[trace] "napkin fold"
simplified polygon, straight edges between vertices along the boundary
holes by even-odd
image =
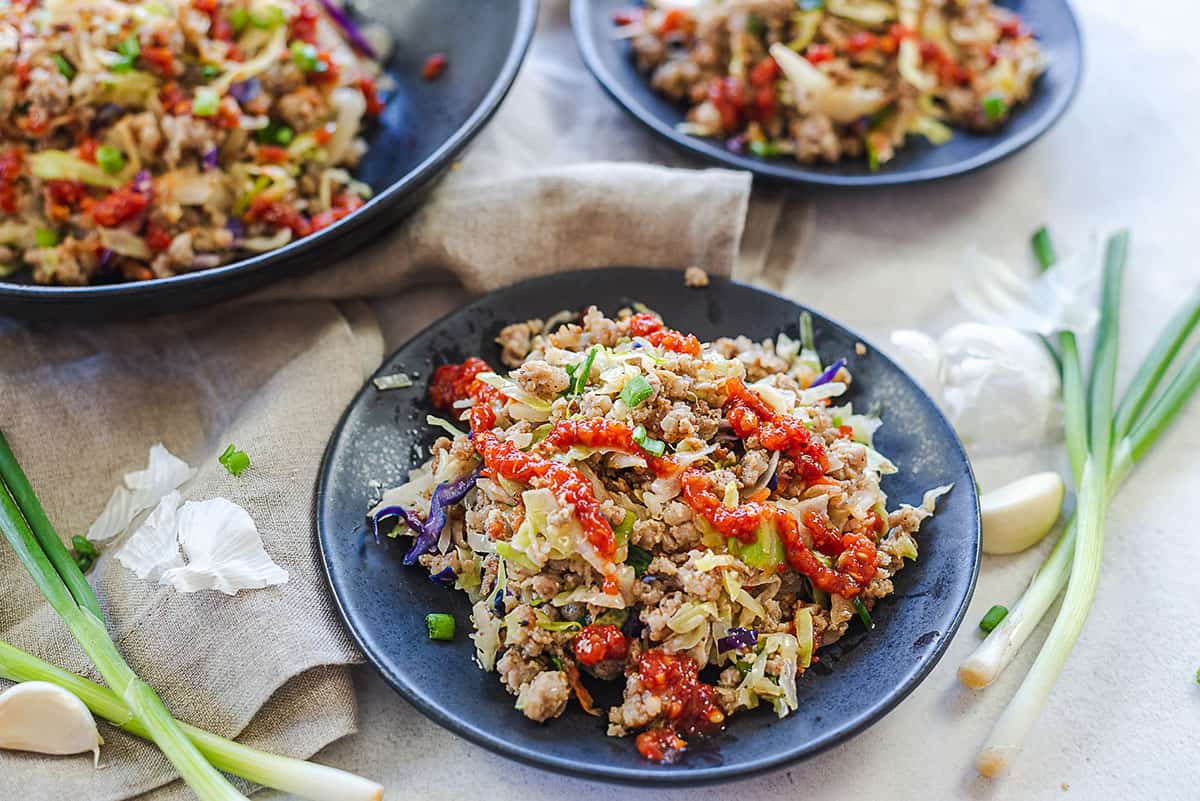
[[[314,525],[315,482],[323,451],[343,409],[389,349],[466,296],[565,268],[629,265],[676,268],[698,265],[715,274],[730,274],[738,251],[749,195],[749,176],[720,170],[691,171],[633,164],[593,163],[491,178],[466,170],[445,180],[422,208],[371,246],[322,268],[221,306],[169,316],[100,324],[31,323],[0,319],[0,424],[63,538],[85,532],[124,473],[144,466],[148,446],[160,441],[199,470],[182,490],[186,500],[224,496],[250,510],[272,558],[290,574],[287,584],[228,597],[212,591],[187,595],[139,580],[112,557],[112,543],[90,574],[116,642],[134,670],[152,685],[179,719],[272,752],[305,758],[357,727],[354,691],[347,666],[360,660],[335,611],[320,564]],[[52,758],[0,751],[0,798],[111,801],[139,796],[160,801],[191,797],[157,749],[106,725],[99,771],[88,756]],[[6,546],[0,550],[0,638],[78,674],[98,677]],[[231,442],[249,454],[253,465],[238,478],[226,473],[216,457]]]

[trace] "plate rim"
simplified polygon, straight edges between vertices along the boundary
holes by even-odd
[[[610,98],[627,114],[681,151],[703,160],[730,168],[747,171],[771,182],[810,186],[849,187],[890,186],[924,183],[971,173],[1006,159],[1034,142],[1056,125],[1076,98],[1082,82],[1086,52],[1078,15],[1071,0],[1057,0],[1065,9],[1071,26],[1072,40],[1078,52],[1069,87],[1052,104],[1039,124],[1014,136],[1000,138],[996,145],[970,158],[947,165],[920,169],[910,173],[881,172],[865,175],[841,175],[818,172],[803,164],[765,160],[732,153],[720,146],[702,138],[681,134],[639,102],[605,66],[592,40],[589,13],[596,0],[570,0],[570,21],[576,45],[588,70]]]
[[[807,760],[855,737],[890,713],[929,676],[945,655],[962,624],[975,592],[982,562],[982,531],[978,490],[973,468],[959,437],[939,407],[914,378],[868,339],[813,308],[772,290],[730,278],[715,276],[710,291],[724,284],[757,292],[783,301],[848,334],[890,365],[939,419],[951,436],[954,454],[966,469],[974,533],[972,562],[965,591],[947,629],[937,636],[934,647],[906,681],[890,690],[878,703],[806,748],[765,757],[739,768],[725,765],[697,767],[686,772],[663,772],[653,767],[631,768],[579,763],[515,745],[460,718],[444,712],[426,699],[420,689],[388,667],[358,632],[339,592],[326,539],[337,533],[325,531],[322,523],[333,472],[333,456],[349,417],[374,387],[372,381],[397,354],[415,339],[439,328],[449,319],[468,311],[499,293],[559,280],[580,273],[598,274],[613,271],[661,272],[669,268],[611,266],[569,270],[531,277],[482,294],[437,318],[390,351],[351,399],[335,425],[322,456],[314,496],[314,527],[325,581],[346,631],[373,670],[404,700],[441,727],[493,753],[539,769],[570,776],[613,784],[687,787],[723,783],[760,775],[773,769]]]
[[[478,134],[498,110],[513,85],[530,47],[535,30],[539,7],[538,0],[513,0],[517,5],[514,35],[502,66],[478,105],[452,135],[407,174],[371,198],[359,209],[318,232],[271,251],[254,255],[210,269],[141,281],[82,286],[19,284],[0,280],[0,300],[6,304],[27,303],[36,307],[85,305],[113,300],[149,300],[186,287],[199,290],[240,277],[251,276],[276,266],[281,261],[297,258],[341,240],[349,233],[378,218],[409,193],[415,193],[435,179]]]

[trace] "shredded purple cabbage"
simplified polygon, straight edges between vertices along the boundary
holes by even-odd
[[[506,588],[503,592],[498,590],[493,593],[493,597],[491,603],[491,610],[497,618],[503,618],[507,612],[504,600],[508,593]]]
[[[457,579],[457,575],[451,567],[447,567],[437,573],[428,576],[429,581],[447,586],[453,586]]]
[[[229,88],[229,92],[239,103],[244,104],[254,99],[261,93],[262,89],[261,83],[257,77],[252,77],[247,80],[233,83]]]
[[[152,192],[152,184],[150,174],[148,170],[143,169],[136,174],[131,184],[131,188],[140,194],[150,195]]]
[[[743,136],[735,136],[726,141],[725,146],[728,151],[738,155],[744,155],[746,148],[746,138]]]
[[[480,470],[477,468],[467,476],[456,481],[440,483],[433,491],[429,513],[425,520],[421,521],[414,512],[398,506],[392,506],[381,509],[372,519],[376,542],[379,541],[378,528],[380,520],[389,517],[399,517],[416,535],[412,546],[402,559],[405,565],[413,565],[419,556],[433,550],[445,524],[447,517],[446,510],[449,505],[459,502],[475,484]]]
[[[233,235],[235,240],[239,240],[245,237],[245,225],[240,219],[231,216],[227,220],[225,226]]]
[[[638,614],[632,612],[626,619],[621,627],[622,633],[627,637],[634,639],[640,637],[645,625]]]
[[[89,124],[89,132],[96,133],[112,124],[125,113],[124,107],[114,103],[108,103],[100,106]]]
[[[320,4],[335,23],[343,30],[351,44],[368,58],[377,59],[378,55],[374,49],[367,41],[358,27],[343,10],[330,0],[319,0]]]
[[[779,480],[778,476],[778,472],[776,470],[768,481],[766,486],[771,492],[775,492],[778,488]]]
[[[845,358],[839,358],[823,372],[810,383],[809,388],[820,386],[831,382],[840,370],[846,366],[847,362]]]
[[[203,159],[204,168],[212,170],[218,167],[218,149],[214,146],[204,154]]]
[[[114,256],[114,252],[106,248],[101,251],[98,262],[98,268],[102,270],[106,269],[110,266]]]
[[[735,627],[729,629],[727,636],[717,639],[718,652],[756,647],[758,640],[758,631],[753,629]]]

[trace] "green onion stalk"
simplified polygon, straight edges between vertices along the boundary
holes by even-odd
[[[381,785],[350,773],[323,765],[262,752],[181,722],[179,726],[187,738],[213,767],[260,785],[316,801],[380,801],[383,791]],[[48,663],[0,640],[0,677],[15,682],[40,681],[52,683],[74,694],[96,715],[131,734],[149,740],[150,734],[120,697],[107,688]]]
[[[976,768],[985,776],[996,776],[1010,765],[1036,721],[1081,631],[1098,586],[1108,497],[1171,422],[1200,384],[1200,348],[1193,352],[1178,375],[1143,416],[1142,412],[1200,313],[1190,305],[1171,321],[1134,379],[1114,418],[1114,403],[1120,294],[1128,243],[1127,233],[1111,237],[1106,250],[1101,318],[1086,403],[1082,402],[1076,386],[1070,399],[1064,386],[1068,440],[1077,486],[1077,513],[1021,601],[959,672],[968,686],[983,686],[1003,667],[1066,583],[1062,606],[1040,653],[976,759]],[[1073,371],[1082,375],[1077,352],[1063,350],[1064,378]],[[1071,450],[1072,438],[1086,430],[1086,448],[1081,468],[1076,468],[1078,451]]]
[[[1135,466],[1171,424],[1200,384],[1200,348],[1192,351],[1184,364],[1156,402],[1149,404],[1170,365],[1200,321],[1200,291],[1197,291],[1169,321],[1130,383],[1115,416],[1113,432],[1117,442],[1108,474],[1107,493],[1110,498],[1119,490]],[[1072,516],[1046,560],[1009,613],[960,667],[958,675],[964,685],[977,689],[990,685],[1014,658],[1067,584],[1075,548],[1077,520]],[[1084,416],[1076,402],[1066,405],[1074,417]],[[1084,427],[1075,425],[1077,435]]]
[[[103,621],[98,600],[54,529],[2,432],[0,434],[0,530],[34,582],[94,664],[109,687],[112,698],[124,708],[123,718],[156,744],[201,801],[246,801],[245,797],[209,761],[170,713],[152,688],[138,677],[121,656]]]

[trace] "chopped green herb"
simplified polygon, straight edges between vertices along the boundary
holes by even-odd
[[[298,39],[291,44],[290,52],[292,61],[301,71],[306,73],[323,71],[326,67],[325,63],[319,58],[317,48],[313,45]]]
[[[99,553],[95,546],[83,536],[76,535],[72,537],[71,542],[74,549],[81,557],[85,556],[93,558],[97,557]]]
[[[455,632],[455,620],[451,615],[443,613],[431,613],[426,615],[425,619],[427,627],[429,639],[433,640],[446,641],[453,639]]]
[[[556,655],[551,655],[549,658],[551,665],[557,670],[562,670],[563,666],[562,660]]]
[[[640,447],[656,457],[661,457],[665,452],[666,445],[663,441],[657,440],[649,437],[644,425],[638,425],[634,430],[632,434],[633,439]]]
[[[767,140],[751,140],[748,146],[750,150],[754,155],[765,158],[775,157],[781,154],[777,145]]]
[[[96,151],[96,162],[105,172],[111,175],[115,175],[121,172],[125,165],[125,159],[123,154],[118,148],[108,145],[100,145]]]
[[[37,228],[35,231],[35,243],[38,248],[56,247],[59,243],[59,236],[55,230],[48,228]]]
[[[632,512],[627,510],[625,516],[620,524],[613,529],[618,546],[628,543],[635,521],[635,516]]]
[[[593,622],[597,625],[614,625],[620,627],[626,622],[629,613],[627,609],[607,609],[597,616]]]
[[[989,633],[995,629],[1004,619],[1007,615],[1009,610],[1005,606],[999,605],[993,605],[980,621],[979,626],[982,631]]]
[[[229,12],[228,19],[231,27],[235,33],[240,34],[247,26],[250,22],[250,15],[246,8],[242,7],[236,7]]]
[[[857,597],[853,599],[853,604],[857,612],[859,618],[865,627],[869,630],[874,629],[874,624],[869,611],[862,599]]]
[[[132,35],[117,45],[116,50],[121,57],[118,61],[114,62],[109,68],[111,72],[126,72],[132,70],[136,61],[140,55],[140,44],[136,35]]]
[[[217,66],[210,64],[205,64],[201,70],[201,77],[207,80],[210,80],[216,77],[220,74],[220,70]]]
[[[630,408],[636,407],[651,397],[654,393],[654,389],[642,375],[636,374],[627,380],[620,393],[621,400]]]
[[[274,133],[274,140],[276,144],[286,146],[294,139],[294,133],[293,129],[285,125],[282,125],[277,128]]]
[[[1007,103],[1002,96],[994,94],[985,97],[982,103],[983,109],[988,119],[994,121],[999,119],[1004,116],[1008,109]]]
[[[645,574],[653,558],[653,553],[636,545],[630,544],[628,547],[628,555],[624,563],[634,568],[635,575],[640,578]]]
[[[56,53],[51,55],[51,59],[55,64],[62,75],[69,80],[73,78],[76,73],[75,69],[65,57]]]
[[[231,443],[217,459],[232,475],[237,476],[250,466],[250,460],[247,454],[243,451],[239,450]]]
[[[869,170],[873,173],[878,171],[881,163],[879,158],[879,154],[873,145],[869,136],[864,139],[864,144],[866,152]]]
[[[220,101],[220,97],[216,91],[208,87],[198,87],[195,92],[192,103],[192,113],[196,116],[205,117],[214,116],[217,112]]]

